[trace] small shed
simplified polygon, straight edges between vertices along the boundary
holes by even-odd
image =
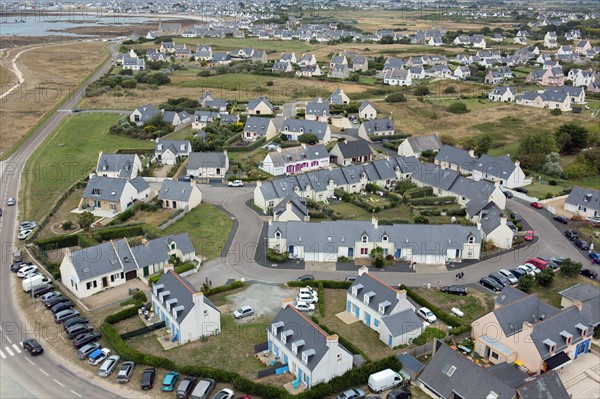
[[[424,367],[424,365],[412,355],[405,353],[396,356],[401,361],[402,365],[402,369],[401,370],[402,374],[406,376],[410,376],[410,379],[413,380],[415,379]]]

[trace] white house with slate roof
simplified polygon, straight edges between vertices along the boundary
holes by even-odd
[[[277,131],[272,119],[267,117],[249,116],[246,121],[243,132],[241,133],[243,141],[254,141],[264,136],[268,141],[277,135]]]
[[[600,325],[600,288],[589,284],[577,284],[559,292],[561,296],[561,304],[562,308],[567,308],[571,306],[576,306],[580,311],[586,320],[588,325],[592,328],[594,328]]]
[[[143,278],[161,272],[170,261],[170,256],[176,256],[184,262],[191,261],[195,258],[195,251],[187,233],[177,235],[171,235],[151,240],[145,240],[142,244],[132,247],[125,238],[102,243],[95,246],[73,251],[67,247],[60,267],[61,279],[66,288],[79,298],[85,298],[108,288],[115,287],[135,278]]]
[[[141,126],[156,116],[161,115],[161,110],[156,108],[151,104],[149,103],[143,106],[138,107],[131,113],[129,118],[130,122],[134,123],[138,126]]]
[[[360,140],[338,143],[337,143],[330,153],[334,162],[340,165],[347,166],[356,163],[361,163],[370,162],[372,158],[372,150],[367,141]]]
[[[386,136],[395,134],[395,130],[394,125],[391,119],[387,118],[383,119],[373,119],[363,120],[359,128],[358,132],[359,136],[365,140],[370,141],[369,136]]]
[[[180,112],[170,111],[164,111],[162,120],[167,123],[173,126],[177,126],[188,123],[192,120],[190,116],[185,110]]]
[[[272,151],[268,153],[263,161],[259,166],[260,169],[275,176],[280,176],[286,174],[300,173],[329,167],[330,164],[329,153],[323,144],[308,146],[304,145],[282,149],[279,146],[276,151]]]
[[[159,139],[155,146],[155,160],[165,165],[174,165],[176,162],[178,157],[186,157],[190,154],[191,150],[191,143],[187,140],[163,140]]]
[[[202,199],[202,194],[199,188],[193,183],[165,179],[162,183],[158,195],[158,199],[162,201],[162,207],[168,209],[183,209],[187,212],[200,204]]]
[[[299,197],[296,193],[292,193],[285,198],[273,209],[273,220],[282,222],[293,221],[309,221],[310,217],[306,203],[306,199]]]
[[[330,116],[329,104],[325,102],[319,97],[314,100],[313,102],[309,102],[306,104],[305,117],[306,120],[314,120],[327,123]]]
[[[226,149],[222,152],[191,152],[188,158],[187,171],[187,175],[192,177],[195,180],[223,180],[229,168],[229,159]]]
[[[372,120],[377,118],[377,110],[366,100],[361,103],[358,110],[359,112],[358,114],[360,119],[366,120],[367,119]]]
[[[260,96],[256,99],[248,101],[247,108],[249,115],[268,115],[273,114],[273,106],[267,98],[263,96]]]
[[[283,308],[277,314],[267,329],[268,350],[276,356],[282,364],[287,365],[290,373],[294,375],[297,381],[302,383],[303,388],[308,388],[322,382],[327,382],[334,377],[340,376],[353,368],[353,355],[339,343],[339,337],[335,335],[329,335],[318,326],[288,303],[284,303]]]
[[[221,330],[220,312],[214,304],[200,291],[195,288],[188,280],[174,272],[173,265],[168,265],[165,269],[165,274],[152,286],[151,297],[152,306],[157,317],[166,323],[166,328],[170,329],[172,338],[181,344],[194,341],[204,337],[219,334]]]
[[[113,216],[123,211],[137,201],[148,197],[150,193],[150,186],[139,176],[133,179],[114,178],[94,175],[90,178],[80,201],[79,208],[89,211],[98,216]]]
[[[502,86],[497,86],[492,89],[488,94],[488,100],[495,102],[511,102],[516,100],[516,91],[514,87]]]
[[[342,89],[337,88],[334,91],[328,99],[328,103],[335,105],[340,105],[349,104],[350,100],[348,96],[346,95]]]
[[[279,132],[287,137],[289,141],[299,140],[297,139],[304,134],[312,134],[316,136],[321,144],[326,144],[331,141],[331,131],[328,123],[311,120],[288,118],[285,119]]]
[[[577,186],[573,188],[565,201],[564,209],[567,211],[585,218],[600,218],[600,191],[589,188]]]
[[[106,154],[100,151],[95,173],[99,176],[114,178],[127,179],[125,180],[136,178],[143,167],[137,154]]]
[[[443,145],[437,132],[429,135],[410,137],[406,138],[398,147],[398,155],[409,157],[413,157],[420,158],[422,153],[425,151],[439,151]]]
[[[415,313],[415,307],[407,298],[406,290],[397,290],[368,273],[368,268],[363,266],[358,270],[359,276],[347,290],[346,311],[354,316],[366,325],[379,333],[380,340],[392,348],[400,345],[409,344],[422,333],[423,323]]]
[[[377,247],[383,248],[384,256],[391,255],[396,259],[426,264],[442,264],[449,260],[479,259],[482,241],[481,232],[476,227],[455,225],[426,225],[416,224],[406,225],[400,224],[379,226],[376,217],[369,221],[328,221],[316,223],[302,222],[269,222],[267,234],[268,247],[280,253],[288,251],[290,258],[316,262],[336,262],[341,255],[352,259],[369,258],[371,251]]]

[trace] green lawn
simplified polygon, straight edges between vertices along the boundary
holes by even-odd
[[[117,114],[85,113],[68,117],[48,139],[37,149],[27,163],[21,186],[22,191],[21,210],[23,214],[23,219],[32,220],[39,220],[47,211],[49,206],[71,185],[76,181],[86,176],[95,168],[99,152],[113,152],[121,148],[153,148],[154,144],[149,141],[143,141],[122,136],[108,135],[108,128],[116,122],[122,115]]]
[[[191,126],[190,126],[176,132],[168,133],[170,134],[164,136],[162,139],[175,140],[183,140],[193,135],[199,131],[197,130],[193,130]]]
[[[203,77],[192,80],[186,80],[173,84],[176,86],[190,88],[217,88],[233,90],[238,90],[242,88],[246,90],[252,90],[252,86],[258,86],[269,81],[274,81],[281,78],[274,76],[266,76],[243,73],[228,73],[226,74],[213,75],[209,77]]]
[[[541,300],[553,306],[560,308],[561,298],[558,292],[577,284],[584,284],[586,283],[600,287],[599,283],[582,276],[566,277],[557,272],[552,284],[551,287],[547,287],[535,286],[533,292],[536,293]],[[589,262],[583,266],[585,268],[589,266]]]
[[[214,259],[220,256],[221,251],[224,247],[233,223],[231,219],[223,212],[216,207],[206,203],[202,203],[181,219],[163,231],[166,234],[178,234],[186,232],[189,235],[197,254],[208,260]]]
[[[492,297],[476,289],[469,289],[469,295],[465,296],[458,296],[444,293],[439,290],[434,288],[429,290],[420,288],[415,291],[424,298],[441,309],[450,314],[453,307],[458,307],[464,314],[462,320],[466,323],[470,322],[484,315],[493,309],[494,302]]]

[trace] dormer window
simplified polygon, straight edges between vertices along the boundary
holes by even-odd
[[[473,244],[475,241],[475,237],[472,235],[471,234],[468,238],[468,242],[469,244]]]
[[[547,339],[542,342],[547,346],[547,347],[551,355],[553,355],[556,350],[556,343],[553,341],[549,339]]]
[[[283,327],[284,325],[285,324],[281,321],[274,323],[271,326],[271,330],[274,335],[277,335],[278,329]]]
[[[370,302],[370,298],[375,296],[375,293],[371,291],[369,292],[364,294],[363,299],[363,303],[365,304],[369,304]]]
[[[275,234],[275,238],[278,239],[282,238],[281,237],[281,232],[277,231]]]
[[[382,242],[386,242],[387,243],[389,239],[390,238],[386,235],[383,235],[382,238]]]
[[[580,332],[583,339],[587,338],[588,331],[588,327],[580,323],[579,323],[575,326]]]
[[[359,290],[360,291],[363,287],[363,285],[361,284],[357,284],[352,287],[352,294],[354,297],[358,297]]]
[[[363,234],[361,238],[362,243],[367,243],[368,241],[368,236],[367,234]]]

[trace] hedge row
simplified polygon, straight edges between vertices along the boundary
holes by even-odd
[[[71,234],[69,235],[59,236],[53,237],[46,239],[34,241],[34,244],[38,245],[41,249],[45,251],[63,248],[77,246],[79,245],[79,234]]]
[[[51,261],[44,252],[41,251],[39,247],[35,246],[31,248],[35,258],[39,261],[52,276],[56,281],[61,279],[60,267],[60,263]]]
[[[214,288],[212,288],[204,293],[207,297],[210,296],[220,293],[236,289],[241,288],[245,286],[245,283],[241,281],[236,281],[228,285],[219,286]]]
[[[434,305],[411,289],[403,284],[399,288],[406,290],[408,296],[422,307],[426,307],[434,313],[437,317],[443,321],[448,325],[452,327],[462,327],[462,321],[456,317],[449,314],[442,310],[438,307]]]
[[[226,146],[225,149],[229,152],[247,152],[251,151],[260,147],[266,143],[266,139],[267,138],[263,137],[250,144],[246,146]]]
[[[109,325],[115,324],[121,321],[134,316],[138,314],[138,308],[137,306],[133,306],[122,310],[116,313],[110,315],[106,317],[105,322],[106,323],[111,324]]]
[[[319,281],[315,280],[310,281],[290,281],[286,283],[290,287],[302,287],[309,286],[314,288],[318,288],[321,283],[324,289],[348,289],[352,285],[352,281],[344,281],[322,280]]]
[[[287,262],[289,258],[289,253],[286,251],[282,253],[277,253],[274,249],[270,248],[268,248],[266,256],[267,259],[272,262],[281,263]]]
[[[394,135],[387,135],[383,136],[379,135],[371,135],[367,136],[374,142],[377,142],[385,140],[391,141],[396,140],[407,139],[405,138],[411,137],[411,134],[396,134]]]
[[[452,204],[456,202],[456,198],[452,196],[441,196],[439,197],[431,197],[413,198],[408,200],[408,203],[412,205],[433,205]]]
[[[429,186],[424,186],[426,187],[418,187],[406,190],[404,194],[404,195],[407,199],[424,197],[429,196],[433,194],[433,188]]]
[[[99,244],[96,240],[87,234],[83,233],[82,233],[78,235],[79,239],[79,246],[82,248],[86,248],[94,246]]]
[[[146,154],[153,153],[153,149],[144,149],[138,148],[140,149],[136,149],[130,148],[132,149],[120,149],[115,152],[118,154],[133,154],[144,155]]]
[[[365,360],[369,360],[369,358],[366,353],[365,353],[351,342],[347,340],[341,336],[335,331],[331,329],[327,326],[320,323],[315,315],[311,316],[312,321],[325,331],[328,335],[337,335],[339,338],[339,343],[347,349],[353,354],[358,354],[362,356]]]
[[[324,286],[322,281],[321,280],[318,284],[318,296],[320,299],[318,303],[319,311],[321,315],[325,315],[324,292]]]
[[[144,235],[143,224],[137,224],[133,225],[130,225],[118,227],[113,227],[100,229],[95,231],[93,235],[94,239],[100,242],[109,240],[114,239],[119,239],[125,237],[140,236]]]
[[[194,264],[188,262],[174,268],[174,270],[177,274],[181,274],[191,270],[195,268]]]

